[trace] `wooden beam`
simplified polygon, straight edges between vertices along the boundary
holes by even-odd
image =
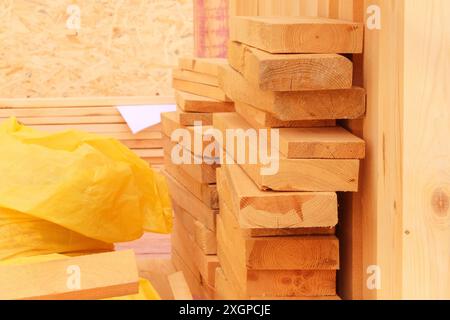
[[[277,91],[298,91],[348,89],[352,87],[353,66],[351,61],[347,58],[341,55],[333,54],[272,54],[230,40],[228,53],[230,65],[241,74],[253,86],[257,87],[262,90]]]
[[[312,17],[232,17],[230,24],[230,39],[239,42],[246,44],[271,53],[361,53],[363,46],[363,24],[346,21]]]
[[[82,300],[101,299],[129,295],[138,293],[139,281],[134,251],[115,252],[61,259],[37,263],[14,265],[0,265],[0,300],[23,300],[27,299],[38,300]]]
[[[234,112],[234,103],[231,101],[222,101],[209,98],[180,91],[176,91],[176,100],[178,107],[182,110],[186,112],[207,112],[211,113],[218,112]]]
[[[252,86],[236,71],[230,67],[223,67],[221,73],[220,79],[221,85],[227,96],[236,101],[244,102],[261,110],[271,113],[277,118],[284,121],[303,120],[346,119],[354,119],[359,118],[365,114],[365,92],[363,88],[354,87],[350,89],[334,90],[310,91],[288,92],[280,92],[264,91]]]

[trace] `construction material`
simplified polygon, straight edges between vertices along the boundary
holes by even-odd
[[[222,58],[203,58],[185,57],[181,57],[178,61],[179,67],[180,69],[208,75],[218,77],[219,71],[220,66],[227,65],[228,63],[226,59]]]
[[[245,80],[241,74],[230,67],[222,67],[220,77],[221,86],[228,97],[236,101],[244,102],[257,108],[272,114],[277,118],[284,121],[305,120],[344,119],[356,119],[362,117],[365,111],[365,92],[363,88],[354,87],[350,89],[330,90],[312,91],[280,92],[264,91],[252,86]]]
[[[0,300],[32,299],[37,300],[54,300],[67,299],[78,300],[99,299],[129,295],[138,293],[139,283],[136,261],[133,251],[116,252],[62,259],[45,262],[17,265],[0,266]]]
[[[38,2],[10,1],[1,1],[0,6],[2,17],[0,24],[0,32],[2,36],[0,54],[2,65],[0,69],[0,97],[13,99],[22,98],[65,98],[70,102],[72,97],[130,97],[126,104],[132,104],[133,96],[173,96],[171,85],[171,68],[175,66],[178,57],[193,52],[193,1],[172,0],[158,1],[143,1],[138,4],[131,0],[102,2],[94,1],[59,1],[43,0]]]
[[[198,83],[217,87],[219,85],[217,76],[214,76],[206,74],[199,73],[187,70],[175,69],[173,71],[173,78],[176,79],[184,81],[194,82]]]
[[[272,54],[233,41],[229,43],[229,50],[228,55],[230,65],[236,70],[253,86],[257,87],[262,90],[279,91],[331,90],[336,89],[348,89],[352,87],[353,66],[351,61],[347,58],[343,56],[335,54]]]
[[[235,102],[235,109],[238,114],[254,128],[302,128],[325,127],[331,127],[336,126],[336,120],[301,120],[285,121],[278,119],[271,114],[265,111],[263,111],[243,102]]]
[[[173,79],[173,87],[174,89],[194,94],[203,96],[209,98],[222,101],[229,102],[230,100],[223,91],[222,89],[217,86],[206,85],[204,84],[193,82],[175,79]]]
[[[211,126],[212,124],[212,113],[208,113],[188,112],[179,111],[177,112],[178,120],[181,126],[194,126],[197,121],[197,123],[201,122],[202,125],[207,126]]]
[[[180,91],[176,91],[176,98],[177,104],[180,108],[182,110],[186,112],[203,112],[207,113],[222,112],[234,112],[234,103],[230,101],[223,101],[217,100]]]
[[[218,187],[220,191],[221,198],[236,215],[241,229],[276,229],[283,230],[287,233],[285,229],[306,228],[316,228],[320,227],[329,228],[335,227],[338,221],[337,204],[337,197],[335,193],[310,193],[288,192],[284,193],[276,192],[266,192],[259,190],[256,186],[238,165],[225,165],[217,172],[218,180]]]
[[[189,288],[185,280],[184,276],[182,272],[177,272],[169,276],[168,279],[169,283],[174,295],[174,299],[177,300],[193,300],[193,298]]]
[[[272,162],[277,162],[278,170],[271,175],[265,175],[261,169],[267,167],[258,159],[257,163],[253,164],[248,161],[244,163],[239,163],[250,178],[258,185],[261,190],[290,191],[314,191],[325,192],[329,191],[333,192],[340,191],[345,192],[358,190],[359,161],[350,159],[346,160],[336,159],[289,159],[281,154],[278,157],[272,158]],[[227,129],[242,129],[245,131],[252,127],[235,113],[228,114],[215,114],[213,121],[215,127],[221,131],[224,136]],[[233,160],[237,162],[237,158],[238,154],[235,149],[231,150],[231,146],[236,146],[238,142],[238,137],[234,136],[232,141],[224,141],[223,149],[230,155],[235,155]],[[256,155],[260,154],[258,144],[245,137],[247,155],[250,154]]]
[[[363,46],[363,24],[347,21],[310,17],[232,17],[230,24],[230,36],[231,40],[243,43],[271,53],[361,53]]]

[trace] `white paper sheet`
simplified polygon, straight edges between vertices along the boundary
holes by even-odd
[[[161,113],[166,112],[171,112],[176,111],[176,105],[141,105],[137,106],[118,106],[117,108],[129,127],[132,133],[136,134],[145,129],[153,126],[161,122]]]

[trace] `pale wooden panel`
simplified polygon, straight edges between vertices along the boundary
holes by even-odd
[[[404,58],[403,155],[403,222],[404,226],[403,241],[403,299],[450,299],[450,165],[450,97],[449,93],[450,71],[450,28],[448,17],[450,10],[450,2],[446,0],[423,1],[419,0],[407,0],[404,9]]]
[[[79,6],[81,17],[80,30],[69,30],[66,25],[71,15],[67,13],[67,7],[75,1],[68,0],[53,1],[49,0],[31,1],[23,0],[0,0],[0,94],[1,98],[69,97],[156,96],[173,96],[171,85],[171,67],[175,66],[179,57],[193,52],[193,8],[192,1],[176,0],[121,0],[101,1],[81,0],[74,2]]]

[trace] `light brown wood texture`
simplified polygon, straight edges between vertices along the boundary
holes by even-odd
[[[163,172],[167,179],[169,187],[170,195],[173,201],[183,209],[192,214],[195,218],[197,220],[204,224],[210,231],[215,231],[216,225],[216,215],[218,214],[218,210],[211,209],[205,205],[202,201],[198,199],[189,191],[179,183],[167,173]]]
[[[347,119],[354,119],[359,118],[365,114],[365,93],[364,89],[356,87],[349,89],[312,91],[280,92],[264,91],[252,86],[236,71],[229,67],[222,67],[220,78],[221,85],[227,96],[236,101],[244,102],[264,111],[271,113],[277,118],[284,121],[301,120]]]
[[[188,130],[191,139],[185,139],[183,138],[177,141],[179,145],[193,153],[196,156],[202,158],[206,149],[213,143],[212,137],[205,134],[205,131],[213,127],[210,126],[201,126],[202,131],[195,130],[195,126],[181,126],[177,112],[170,112],[168,113],[162,113],[161,116],[162,131],[165,136],[172,138],[172,134],[177,130],[181,129]],[[201,145],[201,149],[199,150],[196,149],[196,141],[200,141]]]
[[[339,244],[338,239],[334,236],[296,236],[274,237],[250,237],[243,233],[235,216],[228,207],[228,210],[221,210],[220,217],[224,233],[234,248],[236,254],[242,256],[245,262],[245,266],[253,270],[339,270]],[[220,244],[220,237],[218,237]]]
[[[191,164],[176,164],[181,168],[189,175],[197,181],[201,183],[210,184],[216,184],[216,169],[218,166],[217,164],[211,165],[203,163],[201,164],[194,164],[194,155],[187,150],[186,151],[191,158],[190,161]],[[166,163],[173,163],[171,157],[171,153],[173,149],[176,145],[176,143],[170,141],[170,140],[167,136],[163,136],[162,140],[164,148],[164,157]]]
[[[208,113],[188,112],[178,111],[178,119],[181,126],[194,126],[195,122],[200,122],[203,124],[201,125],[210,126],[212,125],[212,113]]]
[[[191,213],[179,206],[177,203],[173,202],[173,210],[175,214],[175,217],[178,221],[194,238],[198,246],[202,251],[206,255],[217,255],[217,246],[216,233],[207,228],[201,221],[197,220],[195,213]]]
[[[177,272],[168,276],[168,280],[174,296],[174,300],[193,300],[192,294],[187,284],[183,273],[181,272]]]
[[[219,263],[218,259],[216,255],[205,255],[195,241],[194,235],[189,233],[187,229],[181,224],[176,221],[173,233],[172,240],[173,244],[176,249],[182,247],[192,256],[193,267],[192,271],[196,271],[200,273],[202,281],[210,287],[214,288],[215,284],[215,269],[219,267]]]
[[[197,244],[203,252],[204,254],[209,255],[217,255],[217,244],[216,233],[211,231],[203,225],[204,224],[196,220],[195,225],[195,239]]]
[[[217,112],[234,112],[234,103],[230,101],[222,101],[209,98],[180,91],[176,91],[176,100],[178,107],[182,110],[186,112],[208,112],[212,113]]]
[[[230,41],[228,51],[228,59],[231,66],[241,74],[253,86],[257,87],[262,90],[277,91],[333,90],[338,89],[348,89],[352,87],[353,67],[352,62],[347,58],[341,55],[333,54],[271,54],[261,50],[236,42]]]
[[[38,300],[58,300],[67,299],[80,300],[99,299],[129,295],[138,293],[138,274],[134,251],[122,251],[60,259],[40,263],[0,266],[0,300],[23,300],[27,299]],[[75,269],[79,271],[80,281],[80,287],[72,290],[69,285],[71,277],[76,276]]]
[[[230,23],[230,36],[231,40],[236,41],[273,53],[361,53],[363,46],[363,25],[349,21],[341,21],[337,20],[313,17],[232,17]]]
[[[217,171],[218,189],[220,193],[220,199],[225,202],[236,216],[240,227],[244,229],[275,229],[321,228],[331,228],[336,226],[338,221],[337,202],[337,195],[333,193],[269,192],[271,191],[261,191],[257,187],[238,165],[225,165]],[[284,230],[286,234],[290,230]],[[293,233],[298,232],[293,229]]]
[[[184,57],[179,58],[179,67],[180,69],[208,75],[215,77],[218,77],[219,73],[219,67],[223,65],[227,65],[227,59],[221,58],[206,58]]]
[[[236,245],[235,239],[225,230],[219,215],[218,220],[218,253],[219,261],[226,277],[238,288],[240,295],[260,297],[269,296],[277,297],[296,296],[319,296],[336,295],[336,270],[257,270],[247,267],[245,257]]]
[[[206,97],[208,98],[222,101],[227,102],[231,101],[227,96],[223,90],[217,86],[207,85],[190,81],[181,80],[173,79],[173,88],[177,90],[186,92],[197,95]]]
[[[216,268],[216,283],[215,290],[216,288],[215,297],[216,300],[320,300],[339,300],[341,299],[337,296],[307,297],[275,297],[271,296],[257,297],[252,297],[241,294],[238,288],[236,288],[236,284],[233,283],[226,278],[222,268]]]
[[[213,86],[217,86],[219,85],[218,81],[218,77],[206,74],[199,73],[187,70],[175,69],[173,71],[173,78],[176,79],[186,81],[194,82],[207,85]]]
[[[249,154],[259,154],[258,143],[252,143],[249,138],[245,138],[245,159],[245,163],[239,163],[246,173],[258,186],[262,190],[289,191],[350,192],[356,192],[358,189],[359,165],[359,160],[325,159],[288,159],[284,156],[280,154],[278,157],[272,158],[273,164],[278,163],[278,171],[274,171],[273,175],[264,175],[261,169],[268,167],[261,163],[260,158],[255,165],[248,162]],[[221,131],[225,135],[226,129],[242,129],[245,131],[252,127],[235,113],[221,114],[215,114],[213,119],[214,127]],[[235,135],[231,141],[225,141],[222,147],[230,156],[234,154],[234,161],[238,161],[236,147],[239,141]],[[234,144],[235,150],[230,149]]]
[[[164,96],[174,95],[171,86],[171,68],[175,66],[178,58],[193,52],[193,1],[172,0],[156,1],[113,0],[104,2],[83,0],[72,1],[66,0],[59,1],[43,0],[34,2],[22,1],[1,1],[0,5],[2,16],[0,23],[0,33],[2,37],[0,52],[0,97],[13,99],[24,98],[66,98],[70,101],[72,97],[103,97]],[[67,12],[70,4],[78,5],[81,13],[79,30],[68,29],[67,24],[76,20],[75,15]]]
[[[280,120],[275,117],[271,114],[265,111],[263,111],[243,102],[237,101],[235,103],[235,109],[238,114],[249,123],[252,127],[257,128],[297,128],[328,127],[336,126],[336,120],[308,120],[286,121]]]
[[[289,159],[363,159],[365,156],[365,144],[363,140],[357,137],[342,127],[326,127],[322,128],[285,128],[279,129],[280,139],[280,152]]]
[[[200,200],[207,206],[212,209],[219,209],[218,197],[216,185],[212,184],[207,184],[201,183],[196,180],[185,171],[185,168],[175,165],[172,163],[164,160],[164,166],[166,171],[176,180],[194,195]]]

